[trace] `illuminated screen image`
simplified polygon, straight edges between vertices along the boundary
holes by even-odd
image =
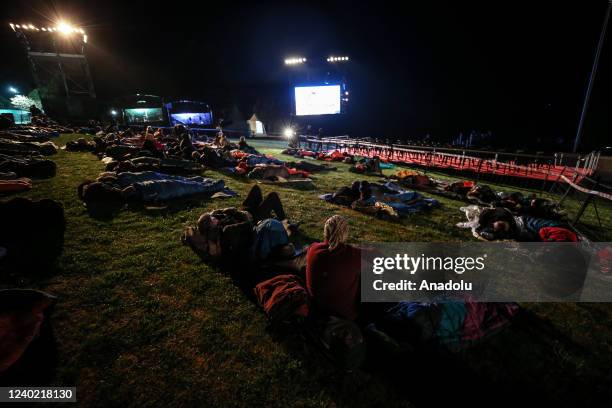
[[[163,113],[161,108],[133,108],[129,109],[124,109],[124,113],[126,118],[127,123],[132,124],[144,123],[157,122],[161,122],[164,120]]]
[[[314,115],[341,114],[341,106],[340,99],[341,89],[340,85],[326,85],[324,86],[313,86],[295,87],[295,103],[297,116]]]
[[[180,124],[187,125],[212,125],[212,116],[210,112],[196,112],[194,113],[174,113],[170,115],[172,123],[172,125]]]
[[[12,115],[15,124],[29,124],[31,121],[31,115],[29,111],[17,109],[0,109],[0,115],[4,114],[8,114]]]

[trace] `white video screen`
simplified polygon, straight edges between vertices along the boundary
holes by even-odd
[[[295,87],[296,116],[316,115],[337,114],[341,114],[341,89],[340,85],[326,85],[324,86],[311,86]]]

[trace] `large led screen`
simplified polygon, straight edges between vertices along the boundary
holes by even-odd
[[[146,123],[155,122],[160,122],[164,120],[162,108],[131,108],[129,109],[124,109],[125,114],[127,123],[130,124]]]
[[[295,104],[297,116],[316,115],[337,114],[341,113],[341,89],[340,85],[327,85],[323,86],[309,86],[295,87]]]
[[[187,125],[212,125],[212,116],[210,112],[196,112],[192,113],[174,113],[170,114],[172,125],[180,124]]]

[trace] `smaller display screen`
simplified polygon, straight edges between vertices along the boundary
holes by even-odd
[[[148,123],[155,122],[161,122],[164,120],[162,108],[130,108],[128,109],[124,109],[126,120],[128,124]]]

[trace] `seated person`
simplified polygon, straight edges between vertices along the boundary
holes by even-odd
[[[244,152],[246,153],[255,154],[259,154],[257,150],[253,147],[249,145],[248,144],[245,137],[241,136],[239,140],[238,146],[239,150]]]
[[[366,160],[366,172],[370,173],[381,174],[382,176],[382,170],[380,164],[380,158],[377,156],[374,157]]]
[[[163,129],[159,128],[154,132],[153,137],[156,140],[160,140],[164,138],[164,133]]]
[[[152,130],[151,126],[148,126],[144,135],[144,141],[142,147],[143,150],[150,152],[153,157],[162,158],[164,157],[163,152],[164,148],[163,144],[156,139]]]
[[[180,124],[176,124],[173,128],[171,134],[172,138],[177,139],[183,134],[188,132],[187,131],[184,126],[185,125]]]
[[[225,148],[229,147],[229,142],[222,130],[220,130],[216,135],[213,144],[214,145],[220,148]]]
[[[187,158],[191,158],[194,151],[196,151],[195,147],[193,145],[190,135],[187,133],[183,133],[180,138],[179,148],[181,152],[183,157]]]
[[[244,136],[241,136],[239,140],[238,146],[239,150],[245,151],[249,146]]]
[[[360,276],[361,254],[359,249],[345,243],[348,237],[348,223],[343,217],[336,215],[326,220],[324,228],[324,241],[320,243],[314,243],[308,248],[306,262],[306,283],[308,292],[313,298],[314,305],[323,313],[351,320],[355,320],[358,316],[358,311],[360,291]]]

